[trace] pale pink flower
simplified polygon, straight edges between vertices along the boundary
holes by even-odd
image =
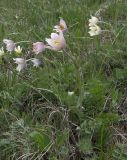
[[[16,58],[12,59],[14,60],[16,64],[18,64],[17,68],[15,69],[20,72],[21,70],[27,67],[26,60],[23,58]]]
[[[65,39],[63,35],[63,32],[61,31],[60,30],[58,34],[56,33],[51,33],[51,38],[46,38],[46,42],[49,44],[45,47],[48,48],[55,51],[59,51],[65,48],[66,47],[66,43]]]
[[[35,54],[38,54],[44,51],[45,50],[45,46],[43,42],[35,42],[37,43],[33,43],[33,52],[35,52]]]
[[[13,41],[8,39],[4,39],[3,42],[4,42],[6,46],[6,50],[10,52],[14,51],[15,47],[15,43]]]
[[[60,29],[62,32],[66,32],[68,28],[67,27],[66,23],[61,17],[59,24],[55,26],[54,27],[54,31],[55,29],[58,33]]]

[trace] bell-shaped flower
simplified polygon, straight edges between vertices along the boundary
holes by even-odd
[[[88,32],[90,35],[91,36],[99,35],[101,32],[101,28],[97,25],[90,27],[90,31]]]
[[[89,18],[89,26],[91,27],[96,25],[99,21],[97,17],[93,16],[92,15],[90,20]]]
[[[46,38],[46,42],[49,44],[45,47],[55,51],[60,51],[65,48],[66,48],[66,43],[65,39],[63,35],[63,32],[59,30],[59,33],[51,33],[51,38]]]
[[[20,72],[21,70],[27,67],[26,60],[23,58],[16,58],[12,59],[14,60],[16,64],[18,64],[17,68],[15,69]]]
[[[0,50],[0,57],[3,56],[5,52],[4,51],[3,46]]]
[[[15,47],[15,52],[19,54],[22,52],[22,48],[20,46],[16,46],[18,47]]]
[[[68,95],[70,96],[74,95],[74,92],[72,91],[68,91]]]
[[[15,43],[11,40],[7,39],[4,39],[3,41],[6,46],[6,50],[10,52],[14,51],[15,47]]]
[[[31,59],[32,63],[33,61],[33,66],[35,67],[39,67],[42,63],[42,61],[36,58]]]
[[[61,17],[59,24],[55,26],[54,25],[54,30],[58,32],[59,32],[60,29],[62,32],[66,32],[68,28],[67,27],[66,23]]]
[[[35,42],[37,43],[33,43],[33,52],[36,54],[38,54],[44,51],[45,50],[45,46],[43,42]]]

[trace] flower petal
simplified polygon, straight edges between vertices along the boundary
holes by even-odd
[[[53,40],[59,39],[59,35],[56,33],[51,33],[51,39],[55,39]]]

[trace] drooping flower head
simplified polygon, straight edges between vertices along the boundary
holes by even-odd
[[[16,58],[12,59],[14,60],[16,64],[18,64],[17,68],[15,69],[20,72],[21,70],[27,67],[26,60],[23,58]]]
[[[97,25],[93,25],[95,26],[90,27],[90,31],[88,32],[90,35],[91,36],[99,35],[101,32],[101,28]]]
[[[41,60],[37,59],[38,58],[34,58],[30,60],[33,62],[33,66],[35,67],[39,67],[42,63]]]
[[[58,25],[54,26],[54,31],[55,29],[58,33],[60,29],[62,32],[66,32],[68,28],[67,27],[66,22],[61,18],[60,17],[60,21]]]
[[[3,41],[6,46],[6,50],[10,52],[14,51],[15,47],[15,43],[11,40],[7,39],[4,39]]]
[[[48,48],[55,51],[60,51],[66,47],[66,43],[65,39],[63,35],[63,32],[61,31],[60,30],[58,34],[56,33],[51,33],[51,38],[46,38],[46,42],[49,44],[45,47]]]
[[[91,27],[96,25],[99,21],[97,17],[93,16],[92,15],[90,20],[89,18],[89,26]]]
[[[45,50],[45,46],[43,42],[35,42],[37,43],[33,43],[33,52],[35,52],[35,54],[38,54],[44,51]]]

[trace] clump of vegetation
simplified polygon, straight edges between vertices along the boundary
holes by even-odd
[[[0,38],[0,110],[0,159],[28,160],[105,160],[109,159],[114,160],[127,160],[126,147],[127,140],[126,129],[127,97],[126,93],[127,77],[127,47],[126,43],[127,34],[126,23],[127,17],[126,12],[127,4],[125,0],[99,1],[95,2],[94,0],[87,1],[81,0],[54,0],[56,1],[45,0],[41,1],[27,0],[9,2],[8,0],[0,0],[1,9]]]

